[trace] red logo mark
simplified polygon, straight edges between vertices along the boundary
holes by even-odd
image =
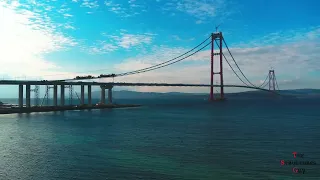
[[[293,152],[292,155],[293,153],[294,158],[296,158],[297,152]]]
[[[297,174],[300,173],[305,174],[305,169],[303,168],[299,168],[295,167],[293,168],[292,169],[293,173]]]
[[[303,158],[304,154],[299,153],[295,152],[292,152],[292,153],[295,159],[298,155],[298,157]]]

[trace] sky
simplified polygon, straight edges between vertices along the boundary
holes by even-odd
[[[320,13],[317,9],[320,5],[320,1],[310,0],[300,1],[294,0],[183,0],[56,0],[0,0],[0,79],[45,79],[49,80],[56,79],[72,78],[78,75],[93,75],[119,73],[140,69],[166,61],[190,50],[215,32],[218,25],[237,63],[247,77],[253,84],[260,85],[268,74],[269,69],[274,68],[280,89],[320,88]],[[202,83],[209,84],[210,76],[210,45],[202,51],[176,64],[150,72],[115,78],[116,82]],[[139,91],[168,92],[176,91],[185,92],[208,92],[208,88],[197,88],[140,87],[129,89]],[[241,85],[242,83],[234,74],[228,64],[224,61],[223,67],[225,84],[234,84]],[[0,87],[0,96],[18,93],[10,87]],[[101,79],[97,81],[109,82],[113,79]],[[227,55],[228,61],[232,59]],[[239,91],[230,89],[226,91]],[[235,68],[236,64],[230,63]]]

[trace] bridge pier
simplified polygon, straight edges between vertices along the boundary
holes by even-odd
[[[112,88],[109,88],[108,91],[108,96],[109,104],[112,104]]]
[[[23,108],[23,84],[19,84],[19,98],[18,103],[20,108]]]
[[[111,85],[103,85],[99,86],[101,87],[101,95],[100,102],[101,104],[105,104],[105,90],[108,89],[108,103],[111,104],[112,104],[112,90],[113,86]]]
[[[84,105],[84,85],[81,85],[81,95],[79,96],[81,96],[80,100],[80,104],[83,105]]]
[[[91,85],[88,85],[88,105],[91,106],[92,104],[91,93],[92,95],[91,89]]]
[[[26,87],[26,106],[27,108],[31,107],[31,102],[30,104],[31,100],[30,99],[31,89],[29,84],[27,84]]]
[[[63,106],[65,105],[65,85],[61,85],[60,88],[60,105]]]
[[[57,85],[54,85],[53,88],[53,92],[54,90],[53,95],[53,105],[56,106],[58,105],[57,100],[57,89],[58,89]]]
[[[101,93],[100,102],[101,104],[105,104],[105,87],[104,86],[100,86],[101,88]]]

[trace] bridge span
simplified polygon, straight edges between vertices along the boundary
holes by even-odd
[[[151,86],[174,87],[211,87],[211,85],[209,84],[188,84],[174,83],[168,84],[170,83],[110,83],[114,86]],[[265,91],[270,91],[267,89],[265,89],[257,87],[250,86],[238,85],[231,85],[225,84],[223,85],[212,85],[212,87],[222,87],[220,86],[227,87],[233,87],[244,88],[260,90]]]
[[[20,81],[4,80],[0,80],[0,85],[86,85],[107,86],[127,86],[125,87],[132,86],[151,86],[172,87],[219,87],[223,86],[224,87],[229,87],[244,88],[253,89],[271,92],[270,90],[252,86],[226,84],[222,85],[199,84],[193,84],[173,83],[136,83],[116,82],[97,82],[91,81],[93,82],[73,81],[68,82],[66,81]]]
[[[87,90],[88,102],[87,106],[92,106],[92,100],[91,96],[92,92],[92,86],[100,86],[101,89],[100,104],[105,104],[105,90],[108,89],[108,104],[112,104],[112,90],[114,86],[124,86],[128,87],[135,86],[165,87],[222,87],[243,88],[254,89],[274,93],[276,92],[270,90],[252,86],[236,85],[230,85],[226,84],[222,85],[197,84],[167,83],[136,83],[114,82],[97,82],[69,81],[71,82],[65,81],[27,81],[5,80],[1,80],[0,85],[19,85],[19,107],[22,108],[24,107],[24,85],[26,90],[25,94],[26,96],[26,102],[25,106],[30,109],[31,105],[31,92],[35,92],[35,89],[31,89],[31,86],[39,87],[41,85],[46,85],[47,89],[46,95],[48,99],[50,89],[53,89],[53,107],[61,106],[65,106],[65,88],[72,88],[72,86],[81,86],[80,99],[80,105],[85,105],[85,86],[87,86]],[[60,102],[58,106],[58,86],[60,86]]]

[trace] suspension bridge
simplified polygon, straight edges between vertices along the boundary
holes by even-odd
[[[65,89],[69,89],[69,101],[72,103],[74,92],[80,101],[80,105],[92,106],[91,93],[92,86],[100,86],[101,90],[101,94],[100,105],[105,105],[105,90],[108,89],[108,104],[112,104],[112,88],[116,86],[146,86],[195,87],[210,87],[210,93],[209,100],[212,101],[225,99],[224,87],[230,87],[245,88],[266,91],[271,93],[278,94],[279,87],[276,78],[274,69],[269,71],[264,81],[259,85],[253,84],[244,74],[231,52],[221,32],[217,33],[213,33],[207,38],[199,44],[190,50],[174,58],[152,66],[138,70],[115,74],[116,73],[108,74],[102,74],[98,76],[89,75],[85,76],[77,76],[71,79],[44,80],[40,81],[24,80],[25,81],[17,80],[4,80],[0,81],[0,85],[19,85],[19,102],[18,104],[19,108],[31,108],[31,92],[33,92],[35,101],[34,106],[38,107],[43,105],[44,99],[48,100],[46,105],[48,106],[51,89],[53,89],[53,107],[61,107],[65,106]],[[169,66],[184,60],[198,53],[209,46],[211,46],[210,62],[210,84],[182,84],[176,83],[172,84],[164,83],[134,83],[112,82],[95,82],[94,79],[112,78],[148,72]],[[224,84],[223,60],[225,60],[232,71],[240,81],[242,84]],[[39,88],[40,85],[46,85],[46,93],[40,105]],[[235,66],[234,68],[223,52],[223,47],[226,47],[227,52]],[[73,89],[74,86],[81,86],[80,98],[78,95]],[[84,93],[85,86],[87,86],[88,104],[84,104],[85,100]],[[214,88],[220,89],[219,97],[214,97]],[[23,91],[25,85],[26,87],[26,104],[24,104]],[[58,86],[60,86],[60,102],[58,105]],[[218,84],[213,83],[214,79],[217,75],[219,80]],[[217,72],[213,70],[215,66],[219,67],[219,71]],[[84,82],[81,80],[93,80],[89,82]],[[235,68],[237,69],[239,73],[236,72]],[[34,86],[33,90],[30,86]],[[217,49],[215,52],[215,45]]]

